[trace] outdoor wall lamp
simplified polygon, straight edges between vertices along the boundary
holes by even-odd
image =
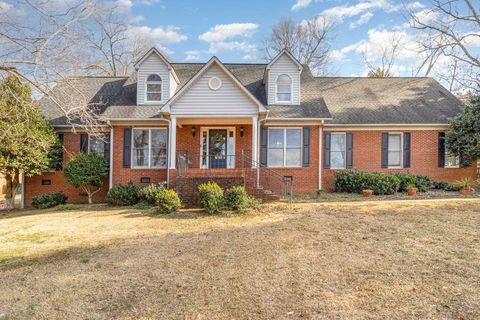
[[[243,137],[244,135],[244,127],[242,127],[244,126],[240,127],[240,136]]]
[[[192,126],[191,131],[193,137],[195,137],[196,131],[196,127],[194,126]]]

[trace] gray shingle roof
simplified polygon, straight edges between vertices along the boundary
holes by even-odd
[[[228,64],[224,66],[268,109],[270,118],[301,118],[305,119],[332,118],[328,123],[343,124],[411,124],[420,123],[443,124],[462,110],[461,102],[437,82],[430,78],[377,78],[313,77],[308,67],[305,66],[301,76],[301,106],[283,105],[267,105],[265,87],[263,81],[266,64]],[[88,103],[96,105],[97,112],[106,119],[135,119],[160,118],[160,106],[149,106],[136,105],[136,72],[129,77],[77,77],[58,84],[50,94],[69,108]],[[177,92],[205,65],[202,63],[171,63],[180,81]],[[53,125],[66,124],[63,114],[49,99],[41,98],[40,104],[46,115]]]

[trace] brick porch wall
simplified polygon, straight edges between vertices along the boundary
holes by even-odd
[[[404,169],[387,169],[381,168],[381,136],[383,131],[379,130],[377,131],[352,131],[353,135],[353,168],[364,171],[391,173],[408,173],[426,175],[430,177],[435,181],[446,181],[452,183],[463,177],[471,176],[472,178],[476,178],[476,165],[474,164],[468,168],[438,168],[438,130],[416,130],[404,131],[411,133],[411,167]],[[332,190],[334,186],[334,170],[323,169],[323,179],[322,184],[324,189],[328,190]],[[404,132],[402,131],[387,131],[390,132]]]
[[[81,189],[75,188],[65,180],[62,171],[57,171],[53,172],[48,172],[30,177],[25,177],[25,206],[30,208],[32,197],[41,194],[49,194],[59,192],[65,193],[68,197],[68,203],[73,203],[77,204],[82,203],[87,203],[88,201],[87,196],[80,194],[82,193]],[[64,146],[66,150],[63,155],[64,165],[68,162],[71,157],[79,153],[80,149],[80,135],[72,133],[64,133]],[[108,176],[103,179],[103,185],[101,191],[94,195],[94,202],[103,202],[106,194],[108,191]],[[52,185],[42,185],[42,180],[50,180]]]

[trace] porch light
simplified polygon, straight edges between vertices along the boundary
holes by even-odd
[[[244,135],[244,127],[242,127],[244,126],[240,127],[240,136],[243,137]]]
[[[196,127],[194,126],[192,126],[191,131],[193,137],[195,137],[196,131]]]

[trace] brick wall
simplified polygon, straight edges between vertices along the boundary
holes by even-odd
[[[381,168],[381,136],[383,131],[379,130],[377,131],[352,131],[353,135],[353,168],[360,170],[373,172],[396,173],[408,173],[426,175],[437,181],[442,181],[453,182],[463,177],[469,176],[476,177],[476,166],[474,165],[468,168],[438,168],[438,135],[439,131],[433,130],[428,130],[406,131],[411,133],[411,167],[404,169],[389,169]],[[332,190],[334,183],[334,170],[323,169],[323,188],[327,190]],[[387,131],[391,133],[396,131]]]
[[[68,197],[68,203],[88,203],[87,195],[83,195],[81,189],[75,188],[65,180],[62,171],[55,171],[53,172],[48,172],[30,177],[25,177],[25,206],[30,208],[32,197],[39,194],[49,194],[59,192],[65,193]],[[67,163],[72,156],[79,153],[80,149],[80,135],[72,133],[64,133],[64,147],[65,149],[62,162]],[[108,189],[108,177],[103,178],[103,185],[102,190],[94,195],[94,202],[103,202]],[[42,185],[42,180],[50,180],[51,184],[49,185]]]

